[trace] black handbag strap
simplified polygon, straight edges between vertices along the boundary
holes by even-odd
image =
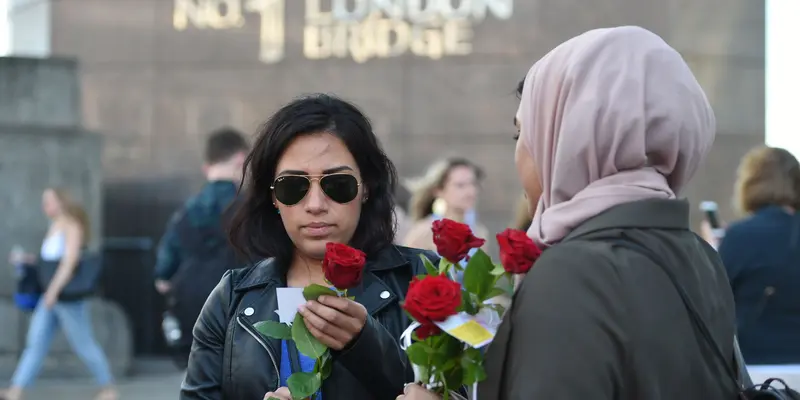
[[[650,249],[635,242],[626,240],[621,238],[614,241],[615,244],[638,253],[648,258],[661,268],[671,281],[682,300],[693,324],[697,328],[704,339],[712,349],[716,357],[726,371],[728,376],[732,381],[740,395],[744,388],[739,378],[735,367],[730,366],[730,358],[725,356],[717,342],[714,340],[706,324],[702,318],[688,295],[673,272],[660,261],[660,257]],[[740,368],[744,368],[743,360]],[[738,357],[742,356],[736,352]]]

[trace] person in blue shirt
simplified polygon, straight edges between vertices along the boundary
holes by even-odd
[[[779,148],[759,147],[746,154],[739,167],[735,193],[735,204],[745,218],[730,225],[718,246],[718,250],[727,271],[735,299],[739,342],[745,361],[750,365],[781,364],[800,364],[800,272],[800,217],[796,214],[800,203],[800,163],[789,151]],[[714,245],[716,240],[709,235],[710,229],[705,225],[704,236]]]

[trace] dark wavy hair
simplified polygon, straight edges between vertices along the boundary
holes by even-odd
[[[395,167],[383,150],[367,117],[354,105],[334,96],[325,94],[313,94],[295,100],[279,109],[258,131],[256,141],[245,161],[240,197],[229,225],[229,240],[239,255],[252,262],[265,258],[274,257],[282,262],[289,262],[293,256],[294,246],[272,201],[271,187],[275,178],[277,163],[290,143],[299,136],[324,132],[332,134],[342,140],[354,158],[359,169],[368,195],[362,207],[359,222],[349,245],[363,251],[369,256],[391,244],[394,239],[394,193],[398,178]]]

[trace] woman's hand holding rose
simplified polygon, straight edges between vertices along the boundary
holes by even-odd
[[[322,296],[316,301],[311,301],[301,307],[299,311],[303,317],[307,328],[314,337],[331,349],[339,351],[343,349],[359,335],[366,323],[367,312],[364,306],[347,298],[327,296]]]
[[[397,397],[396,400],[441,400],[441,397],[432,392],[429,391],[416,384],[412,384],[406,386],[404,390],[404,394]]]
[[[299,310],[310,333],[318,340],[331,349],[339,351],[343,349],[358,336],[366,323],[367,312],[364,306],[345,297],[321,296],[315,301],[309,301],[305,306],[301,306]],[[366,257],[361,251],[339,243],[327,243],[325,256],[322,265],[327,281],[342,292],[361,284]]]
[[[265,395],[263,400],[292,400],[292,398],[289,389],[286,387],[282,387],[273,392],[269,392]]]

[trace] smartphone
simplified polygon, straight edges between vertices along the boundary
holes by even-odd
[[[703,201],[700,205],[700,210],[703,212],[706,219],[712,229],[716,230],[721,228],[720,219],[718,213],[718,204],[713,201]]]

